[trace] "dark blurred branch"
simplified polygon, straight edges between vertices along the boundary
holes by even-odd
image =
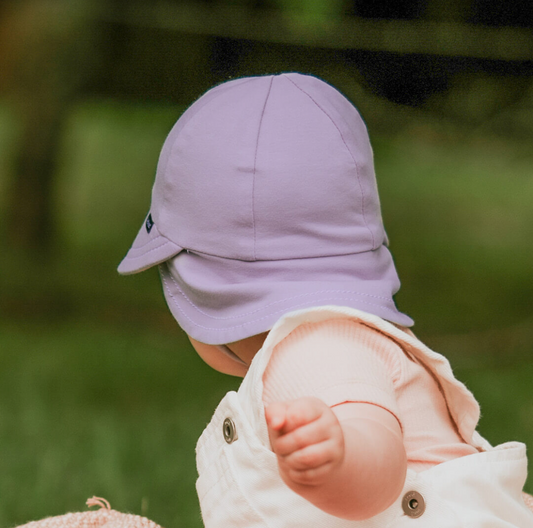
[[[533,30],[520,28],[491,28],[455,22],[427,20],[374,20],[350,17],[305,19],[297,12],[212,3],[185,2],[175,3],[164,1],[153,3],[130,2],[122,13],[101,11],[100,17],[109,21],[145,28],[157,28],[197,34],[263,41],[274,43],[341,49],[354,49],[400,53],[428,54],[517,61],[533,60]]]

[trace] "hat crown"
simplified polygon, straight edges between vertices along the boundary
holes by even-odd
[[[385,240],[374,172],[372,152],[365,125],[355,107],[334,88],[315,77],[298,74],[283,74],[273,76],[253,77],[227,82],[210,90],[188,109],[178,121],[165,141],[158,165],[152,200],[152,215],[161,234],[179,246],[197,252],[238,260],[277,260],[357,253],[377,249]]]

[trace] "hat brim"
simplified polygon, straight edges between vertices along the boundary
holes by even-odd
[[[184,249],[171,241],[159,232],[156,225],[152,225],[150,230],[146,229],[146,224],[143,224],[130,249],[118,267],[118,272],[123,275],[134,274],[146,270],[171,258],[179,253]]]

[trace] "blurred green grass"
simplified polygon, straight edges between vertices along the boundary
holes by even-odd
[[[127,279],[116,275],[116,267],[136,234],[147,211],[157,159],[164,137],[183,109],[174,106],[88,101],[75,106],[66,124],[58,174],[56,212],[61,237],[50,261],[1,248],[0,257],[0,437],[3,456],[0,460],[0,526],[7,526],[83,507],[87,496],[106,496],[114,508],[147,515],[165,527],[201,526],[195,492],[194,444],[222,395],[239,381],[212,371],[196,356],[166,309],[155,269]],[[416,319],[415,333],[450,358],[456,371],[480,400],[483,413],[480,430],[493,444],[514,439],[533,445],[533,398],[530,381],[533,373],[533,280],[531,276],[533,221],[533,158],[529,146],[513,144],[498,138],[443,134],[427,124],[397,137],[373,136],[383,215],[403,287],[397,298],[400,308]],[[7,188],[10,156],[18,134],[8,111],[0,109],[0,197]]]
[[[50,515],[58,515],[71,510],[85,510],[84,500],[94,495],[106,497],[115,509],[147,515],[165,527],[188,527],[201,526],[194,485],[195,477],[194,447],[214,408],[225,392],[236,387],[236,379],[219,375],[203,364],[178,332],[165,334],[140,327],[118,329],[114,326],[83,321],[51,324],[14,324],[3,321],[0,326],[0,443],[3,452],[0,461],[0,526],[9,526]]]

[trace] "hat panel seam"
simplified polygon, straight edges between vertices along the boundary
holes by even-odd
[[[342,141],[350,155],[356,168],[357,179],[361,194],[362,215],[366,227],[370,234],[372,243],[372,248],[375,248],[375,239],[374,234],[370,228],[367,221],[365,211],[365,195],[360,176],[359,166],[340,129],[334,120],[324,108],[307,92],[297,84],[288,76],[284,74],[284,77],[290,81],[294,86],[304,94],[326,115],[337,130],[340,136]]]
[[[225,94],[230,88],[223,89],[225,83],[222,83],[214,87],[214,90],[221,88],[214,93],[211,93],[212,97],[208,98],[204,101],[202,101],[203,97],[209,94],[212,90],[206,92],[185,111],[183,115],[191,109],[197,109],[190,117],[189,116],[178,132],[172,146],[173,149],[175,142],[189,124],[198,117],[201,112],[212,103],[216,102],[218,98]],[[237,85],[240,86],[247,84],[257,79],[259,77],[251,77],[242,82]],[[204,104],[199,104],[201,102]]]
[[[269,85],[267,93],[261,114],[259,122],[258,130],[255,149],[254,158],[254,163],[252,179],[252,214],[253,236],[253,260],[256,261],[257,259],[256,248],[256,232],[255,209],[255,183],[256,175],[257,157],[260,137],[263,120],[268,100],[271,92],[274,76],[272,76]]]
[[[228,90],[228,88],[224,89],[224,83],[222,83],[213,88],[214,92],[212,91],[205,92],[199,99],[192,104],[184,111],[179,119],[169,133],[167,138],[170,142],[167,153],[165,151],[165,157],[161,166],[161,172],[166,176],[167,167],[177,142],[184,130],[192,120],[194,120],[202,110],[212,102],[216,100]],[[251,77],[238,85],[246,84],[255,78]],[[210,93],[211,92],[211,96],[202,101],[203,97]],[[184,119],[180,127],[176,126]],[[162,148],[165,149],[165,144]]]
[[[210,90],[206,92],[185,111],[182,115],[184,115],[191,110],[195,109],[194,113],[188,117],[179,130],[178,129],[169,146],[169,153],[166,157],[164,167],[161,168],[166,180],[166,174],[169,161],[175,151],[178,147],[178,143],[183,135],[185,130],[194,122],[198,120],[200,114],[202,114],[210,105],[214,103],[230,89],[225,87],[225,83],[221,83],[213,89],[221,88],[214,93]],[[251,77],[238,84],[238,86],[245,85],[258,79],[260,76]],[[163,211],[153,211],[153,214],[158,216],[163,213],[168,217],[167,207],[162,206]],[[167,237],[161,230],[158,230],[160,234],[171,240],[171,237]],[[212,97],[206,97],[206,101],[202,99],[210,93]],[[172,129],[169,135],[169,139],[173,132]],[[180,118],[176,124],[180,122]],[[164,224],[162,227],[164,231]],[[157,184],[157,176],[156,181]]]

